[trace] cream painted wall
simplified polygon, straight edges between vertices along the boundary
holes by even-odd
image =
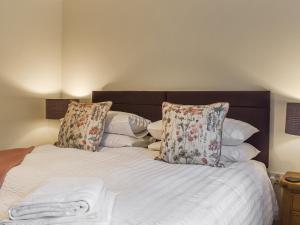
[[[300,170],[300,138],[284,134],[285,107],[286,101],[300,101],[300,23],[300,1],[290,0],[231,0],[223,1],[201,0],[174,0],[170,1],[164,0],[157,1],[145,0],[64,0],[63,74],[62,81],[64,96],[73,96],[86,97],[90,95],[92,90],[266,90],[272,90],[272,114],[270,170],[275,171]]]
[[[1,104],[0,113],[0,149],[22,146],[27,146],[53,142],[56,138],[58,126],[56,121],[48,121],[44,119],[44,99],[47,97],[55,97],[60,96],[61,86],[61,60],[62,38],[62,0],[0,0],[0,100]]]
[[[61,85],[65,96],[88,97],[92,90],[258,90],[268,89],[272,91],[271,171],[300,170],[300,138],[284,134],[285,105],[287,101],[300,101],[300,68],[299,64],[300,50],[299,1],[261,0],[248,1],[244,0],[214,1],[207,0],[171,1],[109,0],[65,0],[62,13],[62,0],[0,0],[0,99],[3,104],[0,110],[0,148],[50,143],[55,140],[58,128],[57,122],[44,120],[44,97],[60,97]],[[62,50],[63,52],[63,75],[61,75]],[[62,16],[64,12],[64,30],[62,30]]]

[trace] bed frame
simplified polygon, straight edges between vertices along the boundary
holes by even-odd
[[[92,102],[111,101],[113,102],[112,110],[134,113],[154,121],[160,120],[162,116],[161,108],[162,102],[166,101],[174,103],[185,104],[209,104],[222,101],[223,102],[230,102],[230,109],[228,115],[228,117],[241,120],[249,123],[258,128],[261,131],[254,135],[247,141],[259,149],[261,152],[256,159],[257,160],[263,162],[268,168],[269,162],[269,144],[270,110],[270,91],[94,91],[92,94]]]

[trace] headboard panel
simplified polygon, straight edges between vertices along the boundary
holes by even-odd
[[[163,101],[168,101],[173,103],[186,104],[209,104],[222,101],[230,103],[230,109],[228,115],[228,117],[241,120],[249,123],[258,128],[260,132],[254,135],[247,141],[259,149],[261,152],[256,159],[264,163],[268,168],[269,156],[269,137],[270,115],[270,91],[181,91],[110,91],[94,91],[92,95],[92,101],[95,102],[108,101],[108,100],[113,102],[112,110],[129,112],[134,113],[154,121],[160,120],[162,116],[161,107]]]

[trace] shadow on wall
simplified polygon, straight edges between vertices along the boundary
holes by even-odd
[[[57,130],[57,121],[48,121],[44,119],[45,109],[44,111],[45,105],[44,104],[45,100],[43,96],[30,92],[8,82],[0,76],[0,100],[2,105],[0,113],[0,149],[6,148],[19,147],[42,144],[52,142],[56,136]],[[51,94],[50,97],[55,96]]]
[[[121,70],[118,74],[113,72],[110,75],[106,74],[100,74],[96,75],[88,72],[84,73],[83,71],[96,71],[97,69],[90,65],[86,68],[81,65],[73,65],[74,72],[67,82],[72,85],[70,89],[63,89],[63,97],[78,97],[84,99],[91,99],[91,93],[95,90],[99,91],[104,90],[110,91],[117,90],[150,90],[178,91],[207,90],[235,90],[239,91],[247,89],[245,90],[268,90],[251,78],[252,74],[242,69],[228,63],[224,60],[217,59],[205,60],[196,59],[189,61],[188,65],[180,60],[171,61],[167,55],[165,58],[159,58],[152,55],[143,55],[134,64],[128,65]],[[101,71],[99,67],[97,71]]]
[[[167,61],[168,59],[152,59],[144,58],[124,70],[112,80],[102,87],[103,90],[177,90],[175,91],[185,90],[244,90],[246,86],[248,90],[266,90],[263,86],[259,85],[252,79],[250,74],[242,69],[225,63],[224,60],[199,60],[195,59],[190,61],[189,65],[186,63],[179,63],[182,61]],[[151,65],[142,63],[148,60],[151,60]]]

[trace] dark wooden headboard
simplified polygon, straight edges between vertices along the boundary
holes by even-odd
[[[112,110],[134,113],[154,121],[160,120],[162,116],[161,107],[163,101],[182,104],[209,104],[222,101],[223,102],[230,102],[230,107],[228,117],[244,121],[249,123],[258,128],[261,131],[254,135],[247,141],[253,145],[261,151],[256,160],[263,162],[268,168],[269,158],[269,137],[270,115],[270,91],[94,91],[92,95],[92,101],[95,102],[108,101],[108,100],[113,102]]]

